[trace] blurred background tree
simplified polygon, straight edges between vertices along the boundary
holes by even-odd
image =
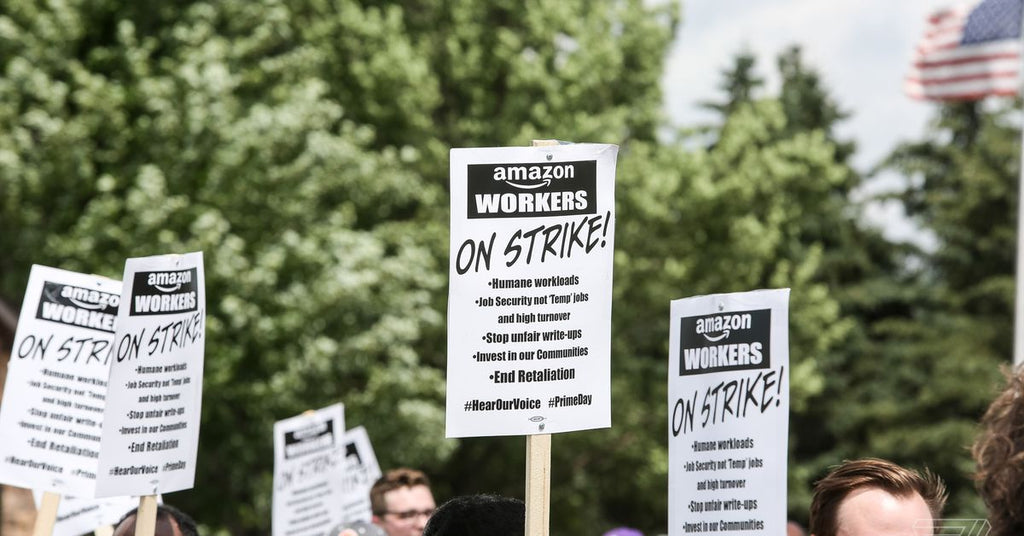
[[[871,378],[851,374],[848,393],[901,390],[912,403],[892,401],[863,406],[853,418],[866,447],[882,453],[914,452],[955,485],[950,506],[955,513],[982,513],[983,508],[967,479],[975,467],[969,456],[953,456],[973,441],[977,420],[995,395],[1000,364],[1008,364],[1013,348],[1014,282],[1021,138],[1018,99],[997,99],[990,102],[965,102],[938,107],[926,139],[897,146],[882,166],[899,172],[907,178],[905,188],[894,196],[937,243],[933,250],[917,252],[914,259],[914,297],[904,318],[894,318],[878,326],[875,341],[881,361],[889,363]]]
[[[934,253],[890,242],[862,223],[858,189],[866,180],[849,162],[857,147],[834,132],[845,115],[795,47],[778,57],[779,93],[767,96],[752,56],[741,52],[724,71],[715,121],[692,132],[666,133],[660,82],[665,54],[677,31],[679,4],[626,1],[478,1],[232,0],[163,2],[6,0],[0,17],[0,297],[18,305],[33,262],[119,278],[125,257],[200,250],[206,255],[208,313],[203,415],[196,488],[167,497],[210,527],[239,535],[269,532],[273,421],[338,401],[345,402],[347,421],[367,426],[382,466],[417,465],[433,476],[438,498],[481,491],[523,495],[523,438],[443,439],[449,148],[529,144],[535,137],[620,144],[612,345],[613,428],[558,435],[553,439],[552,534],[591,534],[619,524],[662,533],[667,519],[667,368],[669,299],[692,295],[791,286],[790,517],[806,520],[810,484],[843,458],[875,455],[937,470],[953,483],[955,513],[975,517],[982,513],[965,478],[972,464],[964,448],[1009,348],[1018,130],[1007,123],[1010,109],[944,108],[933,139],[899,148],[888,164],[913,179],[903,199],[940,240]]]

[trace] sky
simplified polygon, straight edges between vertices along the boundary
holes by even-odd
[[[924,31],[926,18],[932,11],[951,4],[944,0],[684,0],[682,26],[668,56],[662,82],[666,110],[674,124],[691,126],[714,117],[699,107],[699,101],[722,99],[716,87],[735,54],[745,48],[757,55],[757,71],[766,81],[766,91],[773,93],[779,89],[775,63],[777,55],[794,43],[801,45],[805,64],[817,70],[825,86],[841,108],[851,115],[837,127],[838,136],[855,140],[858,148],[853,164],[863,172],[881,160],[898,142],[920,139],[937,105],[910,99],[902,93],[902,82],[915,44]],[[884,228],[889,237],[928,242],[903,216],[896,203],[885,206],[873,205],[864,216],[869,221]],[[873,187],[882,190],[900,179],[892,174],[880,178]]]

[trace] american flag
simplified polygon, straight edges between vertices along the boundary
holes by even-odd
[[[991,95],[1015,96],[1020,90],[1021,32],[1023,0],[981,0],[937,11],[929,17],[925,34],[915,50],[911,68],[904,85],[905,92],[913,98],[931,100],[975,100]]]

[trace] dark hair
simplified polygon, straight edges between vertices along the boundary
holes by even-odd
[[[384,496],[387,492],[404,487],[424,486],[430,488],[430,481],[422,471],[408,468],[397,468],[387,472],[374,483],[370,491],[371,510],[374,515],[381,516],[387,512],[387,505]]]
[[[423,532],[423,536],[525,536],[525,505],[523,501],[513,498],[484,494],[455,497],[441,505],[430,518]]]
[[[923,476],[914,470],[907,469],[888,461],[875,458],[867,458],[862,460],[847,461],[832,470],[827,476],[816,483],[810,511],[809,532],[815,536],[836,536],[838,529],[838,510],[843,500],[853,491],[864,488],[877,488],[898,497],[908,497],[915,493],[921,496],[931,512],[933,519],[939,518],[946,502],[946,488],[937,476],[926,470]]]
[[[166,504],[158,504],[156,518],[158,522],[162,520],[173,520],[183,536],[199,536],[199,532],[195,522],[190,516],[173,506]],[[136,516],[138,508],[136,507],[124,514],[115,526],[115,529]]]
[[[1004,370],[1007,380],[1004,390],[993,400],[981,420],[981,431],[972,448],[972,454],[977,465],[974,477],[979,494],[985,502],[988,512],[988,518],[992,526],[991,536],[1024,535],[1024,368],[1020,368],[1015,376],[1010,370]]]

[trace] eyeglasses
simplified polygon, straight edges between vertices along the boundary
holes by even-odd
[[[409,521],[419,516],[423,516],[429,518],[435,511],[434,507],[429,509],[419,510],[410,510],[395,512],[384,512],[380,515],[387,515],[389,514],[394,516],[401,521]]]

